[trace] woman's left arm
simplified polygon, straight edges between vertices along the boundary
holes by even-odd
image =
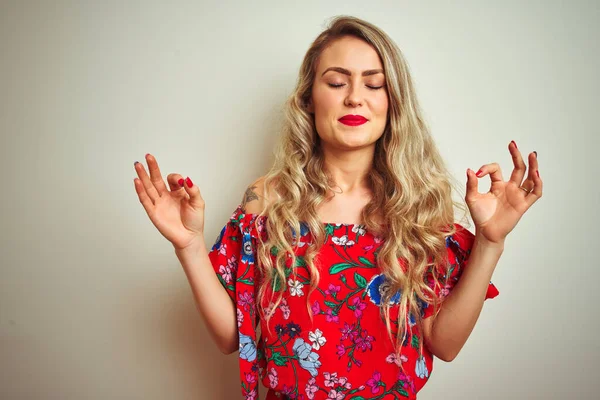
[[[423,320],[424,340],[429,350],[438,358],[448,362],[452,361],[459,353],[472,331],[478,319],[483,306],[492,275],[504,248],[504,244],[490,243],[476,235],[468,261],[468,266],[464,270],[460,278],[448,296],[444,300],[437,316]]]
[[[527,179],[523,181],[527,168],[515,143],[511,141],[508,147],[515,167],[512,172],[510,180],[504,181],[498,163],[485,164],[477,173],[467,169],[467,182],[466,201],[476,228],[475,238],[467,266],[449,295],[443,300],[439,313],[435,317],[424,319],[424,341],[431,352],[437,357],[446,361],[451,361],[457,356],[471,333],[480,314],[490,280],[500,257],[503,253],[505,238],[514,228],[523,215],[542,195],[542,183],[538,170],[537,153],[529,153],[529,168]],[[491,177],[491,189],[486,193],[478,193],[478,179],[487,174]]]

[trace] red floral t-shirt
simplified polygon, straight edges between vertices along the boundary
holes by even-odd
[[[255,254],[260,234],[266,239],[265,217],[260,217],[258,229],[254,223],[258,215],[244,213],[242,207],[238,206],[214,243],[209,256],[216,273],[236,305],[239,337],[239,357],[242,392],[246,400],[258,400],[258,381],[268,388],[267,399],[394,399],[401,398],[416,399],[416,394],[428,380],[433,368],[433,357],[425,345],[423,356],[418,353],[422,338],[416,326],[403,344],[401,356],[396,358],[383,318],[380,313],[381,295],[387,284],[375,261],[382,239],[367,232],[362,224],[325,224],[326,240],[315,260],[320,273],[318,288],[311,293],[309,303],[314,316],[312,323],[306,306],[309,284],[308,269],[303,257],[311,240],[311,234],[302,223],[294,277],[290,268],[286,271],[287,281],[278,283],[286,287],[283,299],[277,308],[269,310],[272,315],[268,329],[264,320],[258,321],[256,300],[259,276]],[[446,285],[435,291],[444,297],[452,290],[466,265],[475,235],[456,223],[459,232],[445,238],[451,269],[448,277],[437,277]],[[432,316],[433,307],[423,301],[419,305],[423,319]],[[499,295],[496,287],[490,282],[485,299]],[[390,298],[392,304],[400,300],[400,292]],[[433,289],[433,281],[430,273],[425,278]],[[409,323],[414,327],[415,317],[410,314]],[[398,309],[391,307],[390,316],[396,315]]]

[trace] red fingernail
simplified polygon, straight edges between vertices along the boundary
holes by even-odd
[[[184,179],[182,178],[178,180],[179,185],[182,187],[184,186]]]
[[[539,172],[540,171],[536,170],[536,175],[537,173],[538,179],[540,177]]]
[[[189,188],[191,188],[193,185],[193,183],[189,177],[187,179],[186,177],[186,182]]]
[[[476,174],[477,177],[480,177],[482,175],[482,171],[480,169]]]
[[[515,147],[517,148],[518,150],[518,148],[515,141],[513,140],[510,141],[515,145]]]

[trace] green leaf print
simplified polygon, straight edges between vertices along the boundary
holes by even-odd
[[[412,336],[411,346],[416,349],[420,348],[419,347],[419,337],[415,335]]]
[[[278,366],[285,366],[287,365],[287,361],[284,357],[280,352],[274,352],[272,357],[271,360]]]
[[[355,271],[354,278],[355,282],[359,288],[366,288],[367,284],[367,282],[365,278],[356,272]]]
[[[333,264],[329,270],[330,274],[336,274],[341,272],[347,269],[351,268],[356,267],[354,264],[348,263],[336,263],[338,264]]]
[[[339,304],[329,301],[324,301],[324,304],[328,307],[332,309],[335,309],[338,305]]]
[[[277,292],[280,291],[282,284],[281,280],[279,276],[280,275],[275,274],[273,278],[273,291]]]
[[[223,287],[227,288],[229,290],[233,291],[236,289],[232,286],[234,285],[228,285],[226,281],[224,279],[220,274],[217,274],[217,276],[219,280]]]
[[[297,267],[304,267],[306,266],[306,262],[303,256],[296,256],[296,260],[295,265]]]
[[[370,268],[373,268],[374,266],[372,262],[366,258],[362,256],[359,256],[358,259],[365,265]]]

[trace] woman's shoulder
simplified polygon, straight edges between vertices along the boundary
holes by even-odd
[[[272,199],[273,196],[269,190],[267,190],[266,181],[266,176],[261,176],[248,185],[242,198],[240,205],[240,209],[246,214],[253,215],[257,215],[264,211]]]

